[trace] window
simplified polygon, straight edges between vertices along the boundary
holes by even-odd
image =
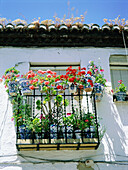
[[[40,69],[45,71],[46,70],[50,69],[52,71],[56,71],[58,75],[60,74],[64,74],[66,69],[70,66],[72,66],[73,69],[78,69],[78,66],[80,66],[80,63],[78,62],[74,62],[70,63],[66,62],[60,63],[52,63],[54,62],[50,63],[51,62],[47,63],[43,62],[45,63],[33,62],[31,62],[30,65],[30,70],[36,71]]]
[[[118,80],[122,80],[127,87],[128,90],[128,56],[124,55],[111,55],[109,60],[110,66],[111,80],[112,84],[112,88],[115,89],[118,85]]]

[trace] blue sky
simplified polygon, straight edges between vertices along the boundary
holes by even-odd
[[[101,25],[100,26],[104,24],[103,20],[104,18],[113,19],[120,15],[122,19],[123,18],[127,19],[128,13],[128,0],[70,0],[70,6],[67,5],[68,0],[0,0],[0,17],[5,17],[8,19],[14,20],[18,18],[23,19],[25,18],[28,22],[30,22],[35,18],[41,17],[41,20],[48,19],[53,19],[53,17],[56,13],[59,18],[62,18],[64,14],[68,15],[68,11],[70,11],[70,15],[72,13],[76,16],[80,16],[82,13],[83,15],[86,10],[87,12],[85,19],[85,23],[87,24],[94,23]],[[71,8],[74,7],[74,11],[68,10],[69,6],[71,10]]]

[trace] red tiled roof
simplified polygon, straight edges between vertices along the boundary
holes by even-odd
[[[49,46],[54,47],[58,46],[67,47],[84,47],[88,46],[99,47],[124,47],[122,33],[118,25],[113,25],[115,26],[111,27],[105,24],[101,28],[98,24],[93,24],[90,28],[89,25],[85,24],[81,26],[73,25],[68,26],[63,24],[56,27],[56,25],[51,25],[47,26],[42,24],[36,24],[38,25],[32,24],[27,25],[20,24],[16,25],[16,26],[10,23],[5,26],[4,27],[1,23],[0,26],[0,46],[4,46],[33,47],[33,46],[40,47]],[[128,26],[125,26],[123,30],[125,38],[126,44],[127,47],[128,43]]]

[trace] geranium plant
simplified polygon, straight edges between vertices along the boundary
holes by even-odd
[[[91,126],[95,126],[95,118],[94,114],[90,113],[88,113],[86,114],[81,111],[81,116],[80,113],[79,114],[78,109],[76,109],[74,113],[69,115],[68,113],[67,117],[63,117],[63,121],[64,125],[68,126],[72,126],[74,130],[78,129],[82,130],[86,130],[85,129],[90,127]]]
[[[89,67],[89,70],[92,74],[94,78],[94,83],[98,83],[104,86],[106,85],[104,84],[108,81],[104,78],[104,72],[103,74],[104,70],[101,66],[97,66],[94,62],[95,61],[90,61],[89,64],[88,69]]]
[[[127,88],[124,84],[122,80],[119,80],[118,83],[118,87],[116,87],[116,93],[121,92],[126,92],[127,90]]]
[[[19,72],[15,67],[13,67],[8,69],[7,69],[2,77],[2,79],[6,80],[4,81],[5,87],[7,87],[8,88],[10,80],[12,82],[13,81],[17,81],[17,78],[20,77]],[[7,90],[7,92],[8,92],[8,91]]]

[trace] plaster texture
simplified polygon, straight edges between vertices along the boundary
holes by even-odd
[[[93,168],[96,170],[100,169],[109,170],[128,170],[128,103],[113,103],[113,99],[111,94],[109,93],[111,81],[110,75],[109,60],[110,55],[115,54],[125,54],[125,50],[122,48],[57,48],[26,48],[0,47],[0,76],[1,78],[7,68],[11,67],[20,62],[22,63],[16,68],[22,73],[26,73],[29,69],[29,62],[52,63],[71,63],[73,62],[80,63],[82,67],[87,65],[89,60],[92,60],[99,64],[103,67],[105,71],[104,73],[109,85],[105,90],[104,95],[101,101],[97,103],[97,110],[98,116],[103,118],[100,121],[101,125],[105,127],[106,131],[102,139],[98,149],[93,151],[86,150],[80,151],[26,151],[18,152],[15,145],[16,141],[15,125],[11,118],[13,114],[12,111],[12,107],[5,90],[3,83],[0,84],[0,169],[7,170],[36,170],[34,169],[42,170],[40,169],[49,170],[78,170],[78,161],[84,161],[87,159],[92,159],[95,163]],[[118,165],[113,163],[118,160]],[[109,163],[103,162],[108,161]]]

